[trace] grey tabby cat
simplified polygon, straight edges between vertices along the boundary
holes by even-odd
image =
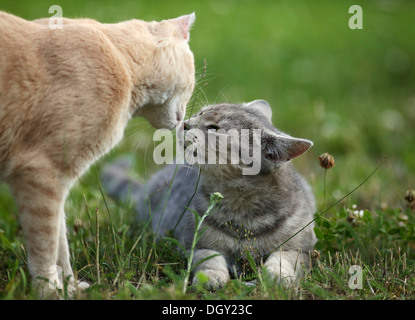
[[[127,174],[127,162],[120,161],[103,169],[102,182],[111,196],[123,200],[132,199],[138,212],[138,220],[147,221],[151,218],[153,231],[159,236],[165,236],[168,231],[174,229],[174,237],[183,243],[186,249],[190,249],[195,229],[194,215],[184,207],[195,210],[201,215],[206,212],[209,204],[210,193],[219,192],[224,196],[221,207],[204,220],[204,225],[208,227],[197,244],[193,264],[209,256],[216,255],[199,264],[196,268],[193,282],[198,283],[197,272],[202,272],[208,277],[208,287],[222,287],[230,278],[230,273],[240,272],[243,267],[247,251],[259,262],[263,261],[268,273],[287,284],[294,284],[309,266],[309,253],[313,248],[316,241],[312,223],[292,239],[284,243],[290,237],[311,221],[316,210],[314,196],[308,184],[294,169],[289,160],[302,154],[312,146],[312,141],[292,137],[276,129],[271,122],[271,108],[265,100],[257,100],[250,103],[237,105],[229,104],[221,104],[204,107],[199,113],[185,122],[185,129],[199,128],[208,135],[208,131],[238,129],[261,129],[261,169],[258,175],[242,175],[243,163],[231,164],[208,164],[197,166],[184,165],[180,166],[168,165],[151,178],[146,188]],[[206,143],[196,139],[195,143]]]

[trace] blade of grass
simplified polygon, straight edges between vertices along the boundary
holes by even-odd
[[[275,249],[271,252],[271,253],[277,250],[282,247],[282,246],[301,232],[314,222],[317,219],[323,215],[338,204],[348,197],[353,193],[363,186],[375,173],[380,167],[383,163],[384,162],[379,162],[379,163],[373,171],[356,187],[349,192],[344,196],[324,210],[324,211],[320,213],[316,213],[314,218],[303,227],[300,229],[281,244]]]

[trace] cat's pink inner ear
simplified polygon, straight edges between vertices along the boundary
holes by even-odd
[[[182,16],[174,19],[171,19],[170,21],[177,25],[180,31],[183,36],[183,38],[188,40],[189,38],[189,31],[191,28],[195,20],[195,13],[190,13],[192,14]]]
[[[288,151],[288,155],[289,159],[292,159],[297,157],[301,155],[307,151],[313,144],[310,140],[295,138],[294,137],[291,143],[291,147]]]

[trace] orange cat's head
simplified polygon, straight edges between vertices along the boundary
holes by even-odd
[[[152,55],[147,78],[145,85],[147,93],[147,102],[142,107],[138,114],[147,119],[155,128],[165,128],[172,129],[178,126],[181,126],[185,115],[186,105],[191,97],[195,83],[195,77],[194,58],[188,44],[189,38],[189,31],[195,19],[195,13],[168,20],[164,20],[160,22],[150,22],[147,27],[157,43]]]

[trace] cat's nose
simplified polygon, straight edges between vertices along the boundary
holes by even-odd
[[[176,119],[179,124],[183,119],[183,113],[179,111],[177,111],[176,114]]]

